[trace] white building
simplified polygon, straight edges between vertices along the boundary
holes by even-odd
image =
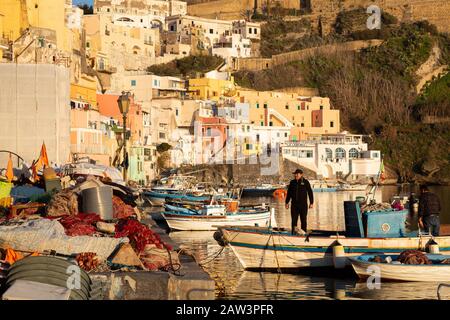
[[[243,20],[233,21],[203,18],[185,15],[174,15],[166,18],[166,29],[169,34],[173,33],[178,35],[176,42],[186,42],[185,37],[196,36],[201,39],[200,47],[209,50],[211,54],[216,54],[226,59],[241,57],[249,57],[253,55],[252,46],[252,40],[260,40],[261,27],[259,23],[250,22]]]
[[[164,26],[165,17],[175,15],[185,15],[187,12],[187,4],[185,1],[169,0],[143,0],[139,1],[117,0],[95,0],[94,5],[94,13],[109,14],[112,16],[114,23],[125,26],[143,28],[151,28],[157,26],[159,27]]]
[[[350,177],[354,179],[362,177],[371,177],[376,176],[379,172],[381,161],[381,152],[377,150],[368,150],[368,145],[363,140],[363,135],[353,135],[346,132],[341,132],[343,133],[318,136],[314,137],[310,140],[306,140],[294,142],[286,142],[282,147],[282,151],[283,157],[315,172],[319,177],[328,178],[340,177],[343,178]]]
[[[70,153],[70,77],[68,68],[51,64],[0,64],[0,80],[1,84],[0,95],[0,149],[6,150],[17,153],[29,164],[39,156],[41,146],[44,141],[45,143],[49,160],[58,164],[66,163],[69,159]],[[7,154],[0,154],[0,163],[7,165]]]

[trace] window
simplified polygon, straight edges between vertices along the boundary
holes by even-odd
[[[273,126],[273,122],[271,120],[269,123],[269,126]]]
[[[257,30],[258,29],[254,28],[254,34],[257,34]]]
[[[332,150],[330,148],[326,148],[325,151],[326,155],[326,159],[332,159]]]
[[[349,151],[349,158],[358,158],[359,154],[359,151],[355,148],[351,148]]]
[[[259,109],[259,103],[256,103],[256,108]]]
[[[260,123],[260,126],[264,126],[264,122],[262,120]]]
[[[209,29],[209,33],[212,34],[213,34],[213,29]]]
[[[252,34],[252,28],[249,28],[249,34]]]
[[[335,151],[336,158],[339,159],[344,159],[346,155],[346,151],[342,148],[337,148]]]
[[[304,127],[304,123],[301,123],[301,127]]]
[[[266,102],[264,105],[264,109],[267,109],[268,106]]]
[[[330,123],[330,127],[334,127],[334,122],[332,120]]]
[[[321,104],[320,109],[321,110],[323,110],[323,106]]]
[[[286,109],[288,110],[289,109],[289,105],[286,105],[285,108]]]
[[[131,86],[136,86],[136,80],[131,80]]]
[[[87,48],[90,48],[90,42],[87,42],[86,45]]]
[[[298,104],[297,109],[300,110],[300,105],[299,106]]]
[[[288,137],[288,133],[286,131],[284,134],[285,139],[286,138]]]

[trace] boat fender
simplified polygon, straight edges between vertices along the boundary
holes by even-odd
[[[333,264],[336,269],[341,269],[345,268],[346,264],[346,256],[344,246],[342,245],[337,241],[335,241],[332,246],[333,252]]]
[[[227,241],[223,238],[223,233],[220,231],[216,231],[213,236],[216,241],[217,241],[219,245],[223,247],[227,245]]]
[[[439,251],[439,246],[432,238],[428,244],[428,252],[431,254],[437,254],[441,253]]]

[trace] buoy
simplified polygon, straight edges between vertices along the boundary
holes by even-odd
[[[346,264],[346,258],[344,246],[343,246],[337,241],[336,240],[333,246],[333,263],[335,268],[337,269],[341,269],[345,268]]]
[[[428,246],[428,250],[430,254],[438,254],[440,253],[439,249],[439,245],[432,239],[432,241],[431,239]]]
[[[277,198],[278,199],[284,199],[286,196],[287,195],[287,191],[284,189],[278,189],[273,192],[273,197]]]

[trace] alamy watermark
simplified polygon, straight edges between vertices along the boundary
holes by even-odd
[[[367,287],[369,290],[373,290],[377,289],[377,290],[381,289],[381,270],[378,266],[374,265],[372,265],[367,268],[367,272],[370,276],[367,278],[366,283]]]
[[[66,281],[66,285],[68,289],[73,290],[77,290],[81,289],[81,270],[79,266],[75,265],[70,265],[66,270],[66,274],[70,274]]]
[[[381,8],[375,5],[372,5],[367,8],[366,12],[371,15],[367,18],[367,20],[366,25],[369,30],[380,29],[381,29],[382,19],[382,13]]]

